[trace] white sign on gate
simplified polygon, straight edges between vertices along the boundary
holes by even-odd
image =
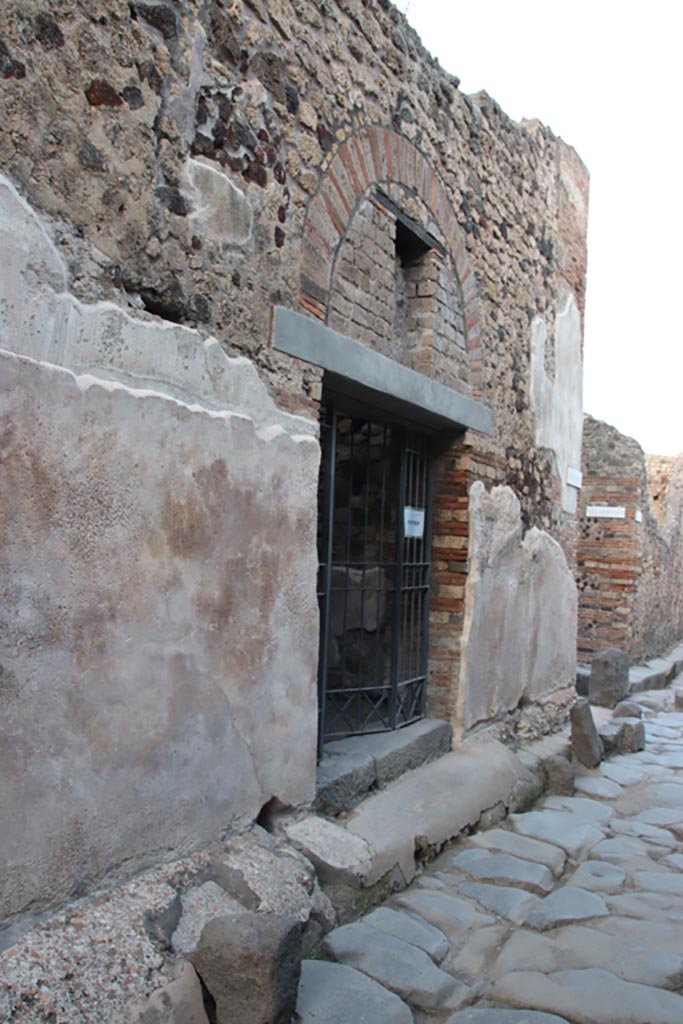
[[[405,506],[404,511],[404,534],[405,538],[423,539],[424,534],[425,514],[425,510],[413,507]]]

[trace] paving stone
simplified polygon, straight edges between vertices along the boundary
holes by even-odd
[[[453,858],[452,864],[475,880],[504,885],[513,885],[541,895],[548,893],[553,887],[554,881],[552,873],[546,866],[522,859],[506,853],[495,853],[482,849],[468,849]]]
[[[361,919],[363,923],[402,940],[423,950],[438,964],[442,961],[449,951],[449,942],[445,935],[440,929],[424,920],[415,914],[402,910],[396,910],[386,907],[380,907]]]
[[[575,783],[575,788],[577,792],[588,796],[606,799],[610,799],[619,796],[621,792],[621,787],[616,783],[608,779],[594,776],[577,776]]]
[[[604,860],[617,865],[640,859],[649,860],[649,853],[647,845],[641,840],[631,836],[620,836],[614,838],[604,839],[593,847],[590,854],[591,859]]]
[[[606,903],[599,895],[576,886],[567,886],[558,889],[537,903],[530,911],[524,923],[540,931],[546,930],[562,923],[570,923],[608,915],[609,911]]]
[[[622,786],[632,785],[645,780],[648,776],[647,771],[640,768],[627,767],[620,765],[615,765],[607,763],[603,763],[599,769],[600,775]]]
[[[519,888],[493,885],[484,883],[466,882],[460,885],[459,890],[465,895],[471,897],[497,915],[518,924],[523,921],[533,906],[539,901],[538,897]]]
[[[661,865],[665,865],[673,868],[677,870],[683,871],[683,853],[675,853],[664,856],[658,863]]]
[[[597,731],[588,699],[579,697],[570,710],[571,738],[573,756],[583,765],[588,768],[595,768],[601,761],[604,754],[603,746]]]
[[[646,921],[671,923],[683,922],[683,901],[670,894],[664,894],[651,891],[619,894],[612,896],[606,896],[606,900],[613,914],[625,917],[641,918]]]
[[[420,949],[359,922],[337,928],[327,935],[323,943],[323,950],[335,960],[360,970],[398,995],[413,1006],[423,1010],[448,1009],[458,1009],[467,996],[468,988],[437,967],[429,956]]]
[[[654,801],[657,805],[683,808],[683,786],[673,782],[662,782],[654,785],[652,795]]]
[[[565,1018],[561,1018],[553,1014],[547,1014],[543,1012],[500,1008],[484,1008],[470,1007],[457,1013],[448,1019],[447,1024],[570,1024]]]
[[[635,873],[635,883],[638,888],[660,893],[670,893],[679,896],[683,896],[683,875],[672,872],[656,872],[640,871]]]
[[[435,892],[412,890],[396,897],[395,902],[404,908],[418,915],[444,932],[449,940],[468,929],[494,923],[494,918],[482,913],[468,900],[445,892]]]
[[[619,867],[609,863],[591,860],[580,865],[568,881],[566,885],[575,885],[586,890],[610,893],[617,893],[623,886],[626,879],[626,873]]]
[[[532,811],[522,815],[510,815],[510,823],[517,832],[561,847],[570,857],[581,860],[590,849],[604,838],[604,833],[594,825],[587,823],[576,815],[568,812],[547,811]]]
[[[546,865],[557,878],[562,874],[566,863],[566,855],[563,850],[550,844],[521,835],[506,829],[494,829],[476,834],[469,839],[470,844],[483,848],[511,854],[524,859]]]
[[[683,826],[683,813],[675,808],[663,807],[652,807],[644,810],[633,816],[648,824],[666,828],[671,825],[679,824]]]
[[[298,992],[297,1013],[301,1024],[395,1024],[413,1024],[413,1014],[407,1005],[394,993],[390,992],[365,974],[343,964],[307,960],[302,963],[301,978]]]
[[[492,994],[497,1001],[506,1002],[527,1009],[538,1009],[568,1017],[574,1024],[667,1024],[680,1024],[683,1019],[683,997],[673,993],[622,980],[612,973],[596,968],[560,971],[547,975],[537,972],[515,972],[496,981]]]
[[[611,938],[615,936],[622,939],[627,939],[642,948],[659,951],[680,957],[682,953],[680,928],[673,926],[671,920],[661,921],[653,921],[634,917],[618,916],[613,913],[609,917],[593,923],[591,928],[605,934]]]
[[[643,839],[652,844],[664,846],[672,850],[676,843],[676,839],[671,831],[633,819],[623,819],[615,818],[612,823],[612,829],[616,833]]]
[[[521,930],[511,936],[491,970],[491,977],[497,978],[516,971],[540,971],[547,974],[560,970],[591,968],[595,967],[609,971],[624,980],[664,988],[679,987],[683,970],[683,956],[650,949],[631,938],[613,935],[607,941],[604,933],[587,926],[570,925],[556,929],[552,936]]]
[[[477,929],[472,933],[459,951],[454,951],[442,964],[443,969],[463,980],[469,984],[474,984],[480,982],[482,978],[488,978],[490,974],[490,967],[497,957],[509,933],[510,925],[501,923]]]
[[[613,808],[592,798],[579,796],[570,797],[558,796],[552,796],[545,799],[539,807],[549,809],[569,811],[588,822],[599,826],[608,824],[614,816]]]

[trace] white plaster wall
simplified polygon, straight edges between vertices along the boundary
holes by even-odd
[[[534,528],[524,533],[518,500],[509,487],[495,487],[489,493],[481,482],[475,482],[470,491],[469,573],[466,587],[457,724],[465,732],[480,723],[489,722],[514,709],[522,699],[531,703],[563,688],[574,686],[576,667],[577,590],[562,549],[550,535]]]
[[[569,291],[560,300],[554,328],[555,372],[553,376],[548,375],[545,364],[546,349],[549,342],[547,326],[543,318],[537,316],[531,325],[531,403],[535,426],[535,442],[537,446],[550,449],[554,452],[561,485],[561,498],[563,511],[576,514],[578,490],[567,483],[567,473],[570,468],[581,470],[581,443],[583,426],[581,325],[580,316],[574,297]]]
[[[114,871],[126,871],[217,838],[226,828],[252,820],[269,799],[296,806],[312,798],[315,784],[317,613],[316,501],[319,448],[313,423],[278,411],[247,359],[228,359],[217,344],[190,330],[137,319],[109,304],[85,307],[68,294],[65,270],[45,230],[7,181],[0,184],[0,244],[5,258],[0,288],[0,784],[0,920],[80,891]]]

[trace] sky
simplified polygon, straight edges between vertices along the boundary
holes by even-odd
[[[677,308],[683,296],[683,109],[681,41],[683,37],[683,5],[673,0],[649,0],[648,4],[629,0],[575,0],[569,5],[546,0],[397,0],[424,43],[444,68],[461,79],[460,90],[470,94],[484,88],[513,119],[538,118],[577,150],[591,175],[588,245],[589,249],[584,360],[584,410],[637,440],[647,452],[670,455],[683,451],[683,331]]]

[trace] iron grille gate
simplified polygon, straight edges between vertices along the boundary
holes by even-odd
[[[402,427],[344,413],[329,399],[322,409],[322,469],[320,477],[319,553],[320,561],[318,594],[321,614],[319,669],[319,755],[326,740],[364,733],[394,730],[424,716],[427,663],[430,572],[430,522],[432,467],[426,439]]]

